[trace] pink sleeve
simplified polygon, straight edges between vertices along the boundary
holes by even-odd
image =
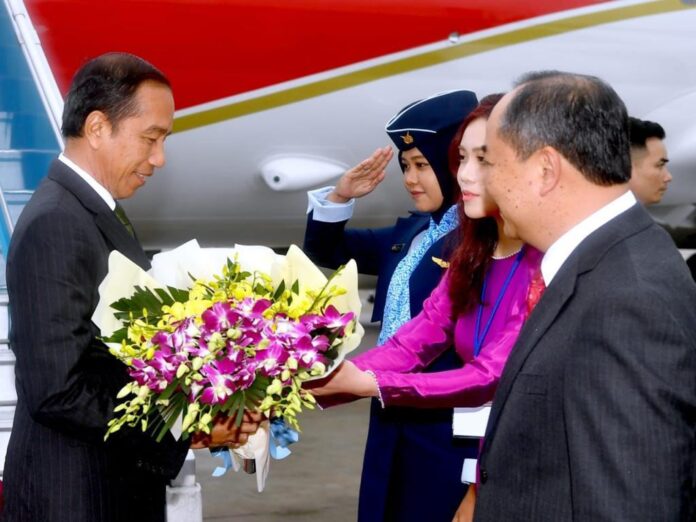
[[[413,370],[406,366],[410,366],[417,370],[426,365],[435,350],[431,348],[421,349],[419,355],[411,354],[404,347],[408,340],[395,339],[393,343],[386,344],[383,348],[389,347],[394,357],[401,353],[410,357],[409,364],[399,369],[397,362],[371,367],[361,364],[361,369],[371,369],[375,374],[385,406],[407,406],[427,408],[434,407],[478,406],[484,404],[492,399],[507,358],[515,343],[527,314],[523,303],[519,302],[514,305],[503,327],[485,343],[479,356],[469,361],[460,369],[431,373],[405,373]],[[447,347],[449,340],[449,328],[448,334],[438,333],[435,342],[441,352],[443,345]],[[384,360],[392,362],[391,357]]]
[[[447,280],[447,273],[424,303],[421,313],[400,327],[398,331],[385,344],[371,349],[352,359],[353,363],[362,370],[398,372],[396,373],[417,372],[426,367],[452,344],[454,322],[452,316],[452,304],[449,298]]]

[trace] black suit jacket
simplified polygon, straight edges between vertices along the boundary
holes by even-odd
[[[16,383],[18,402],[4,469],[6,507],[1,519],[7,521],[112,521],[164,520],[165,485],[180,469],[188,447],[188,443],[177,443],[171,436],[157,444],[151,434],[128,429],[104,443],[107,421],[112,418],[118,390],[128,381],[126,367],[109,354],[104,344],[97,340],[98,330],[90,320],[98,301],[98,286],[106,274],[109,253],[115,248],[145,269],[150,263],[137,241],[131,237],[106,204],[87,183],[57,159],[21,215],[11,242],[7,265],[7,282],[10,301],[11,330],[10,343],[16,357]]]
[[[529,318],[506,365],[493,404],[480,463],[481,484],[475,515],[475,521],[696,521],[696,288],[684,263],[668,235],[655,224],[640,205],[636,205],[588,236],[565,262]]]

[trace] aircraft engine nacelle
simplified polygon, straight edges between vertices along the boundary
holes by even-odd
[[[268,186],[275,191],[289,191],[306,190],[327,183],[331,180],[343,174],[348,167],[344,164],[323,158],[307,156],[285,156],[273,158],[261,165],[261,176]]]

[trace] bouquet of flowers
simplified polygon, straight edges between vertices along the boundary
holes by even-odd
[[[361,306],[357,293],[357,269],[352,261],[327,279],[295,245],[283,257],[264,247],[237,246],[233,249],[201,249],[194,240],[170,252],[155,256],[151,271],[147,274],[116,250],[109,258],[109,273],[99,288],[100,301],[93,318],[112,354],[127,365],[132,380],[121,391],[115,417],[110,421],[106,437],[127,425],[147,430],[151,418],[159,419],[156,428],[158,440],[168,432],[184,438],[195,432],[208,433],[217,415],[235,416],[240,424],[245,409],[282,417],[289,426],[298,429],[297,413],[314,407],[314,398],[300,387],[304,381],[328,375],[360,341],[363,331],[357,320]],[[268,461],[269,427],[265,425],[246,445],[233,451],[243,458],[255,458],[262,471],[259,479],[259,490],[263,489]]]

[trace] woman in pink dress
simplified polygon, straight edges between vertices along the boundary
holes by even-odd
[[[540,252],[505,234],[502,219],[495,204],[487,194],[483,182],[486,167],[483,157],[486,119],[502,95],[492,95],[485,98],[463,123],[453,142],[452,153],[459,156],[457,179],[462,191],[460,207],[460,241],[447,271],[439,284],[424,303],[422,312],[404,325],[385,343],[345,362],[325,380],[311,384],[312,391],[324,406],[345,402],[347,397],[377,397],[384,408],[403,406],[424,408],[475,407],[491,401],[507,358],[527,316],[527,293],[531,278],[538,269],[541,258]],[[421,370],[453,344],[461,361],[461,368],[424,374]],[[400,506],[390,506],[390,520],[409,520],[416,509],[411,503],[424,504],[422,498],[400,498]],[[437,498],[429,498],[427,503],[432,512],[428,520],[450,522],[458,505],[440,506]],[[424,476],[420,479],[426,482],[433,477]]]

